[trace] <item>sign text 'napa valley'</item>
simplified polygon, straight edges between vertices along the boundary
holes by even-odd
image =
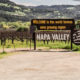
[[[39,33],[37,34],[36,35],[36,39],[39,40],[62,40],[60,41],[64,40],[63,41],[71,39],[70,38],[70,34],[66,34],[64,33],[65,34],[61,33],[56,34],[58,33],[53,34],[55,33],[48,34],[44,33],[45,34]]]

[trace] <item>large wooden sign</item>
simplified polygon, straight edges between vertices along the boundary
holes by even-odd
[[[80,30],[75,30],[73,36],[73,43],[77,45],[80,45]]]
[[[36,50],[36,40],[58,40],[65,41],[70,39],[71,43],[71,49],[72,49],[73,35],[73,31],[75,26],[75,22],[74,19],[32,19],[31,21],[31,25],[30,30],[33,35],[34,45],[34,50]],[[59,34],[59,30],[62,31],[67,30],[68,31],[69,29],[70,33],[71,34],[67,33],[63,32],[65,33],[60,32]],[[42,31],[44,32],[40,32],[38,33],[39,32],[36,33],[37,30]],[[47,33],[44,31],[49,31]],[[56,31],[57,31],[57,33],[53,32]]]
[[[31,23],[32,26],[36,26],[38,30],[70,30],[74,28],[74,19],[33,19],[31,22]]]

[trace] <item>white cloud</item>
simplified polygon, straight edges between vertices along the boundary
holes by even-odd
[[[17,4],[28,6],[38,6],[32,3],[26,2],[28,3],[19,3]]]
[[[18,4],[24,5],[27,6],[32,6],[45,5],[63,5],[61,4],[68,5],[80,5],[80,3],[77,1],[80,1],[80,0],[59,0],[61,1],[57,0],[10,0],[17,3]]]
[[[73,0],[76,1],[80,1],[80,0]]]
[[[43,0],[35,0],[33,1],[38,1],[39,2]]]
[[[24,2],[17,0],[9,0],[15,2],[17,4],[28,6],[38,6],[30,2]],[[42,1],[40,0],[34,0],[37,1]]]

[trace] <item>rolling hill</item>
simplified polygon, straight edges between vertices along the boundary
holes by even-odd
[[[20,20],[21,21],[26,21],[30,19],[29,10],[30,12],[29,8],[27,8],[23,6],[15,4],[15,3],[8,0],[0,0],[0,21],[16,21]]]
[[[32,6],[33,7],[29,6],[28,7],[21,5],[19,5],[15,3],[8,0],[0,0],[0,21],[10,21],[8,22],[12,21],[10,22],[19,21],[29,21],[34,18],[73,18],[77,20],[78,19],[80,19],[80,5],[58,5],[46,6],[42,5],[34,7]]]

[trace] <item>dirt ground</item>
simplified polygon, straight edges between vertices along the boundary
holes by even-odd
[[[3,58],[4,59],[0,59],[0,80],[80,80],[80,53],[71,52],[63,51],[54,51],[50,50],[52,51],[41,51],[43,52],[39,51],[29,51],[15,52],[19,54],[17,54]]]

